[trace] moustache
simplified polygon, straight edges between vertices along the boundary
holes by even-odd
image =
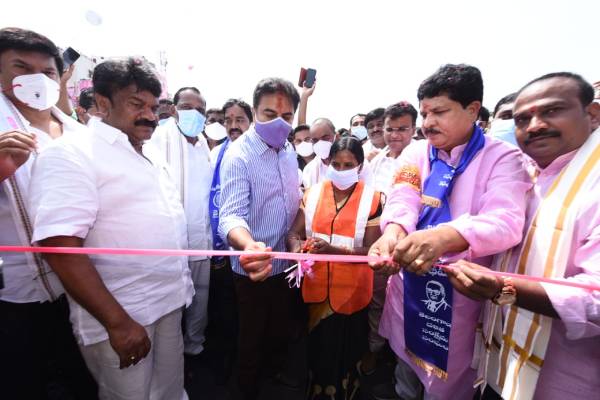
[[[158,122],[145,119],[140,119],[142,120],[138,120],[133,124],[136,126],[144,126],[152,128],[156,128],[157,127],[157,123]]]
[[[524,142],[527,145],[539,138],[546,137],[560,137],[561,135],[562,134],[558,131],[554,130],[550,130],[548,131],[544,131],[532,133],[530,133],[527,137]]]
[[[243,133],[240,129],[234,128],[229,131],[229,133],[230,135],[235,134],[241,135]]]
[[[427,128],[423,129],[423,135],[433,134],[437,134],[441,133],[440,131],[434,128]]]

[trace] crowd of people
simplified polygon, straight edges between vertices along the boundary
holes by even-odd
[[[236,97],[215,108],[196,87],[181,87],[172,98],[161,98],[162,86],[150,64],[136,57],[103,61],[93,70],[93,87],[82,92],[74,108],[66,99],[63,61],[53,41],[35,32],[17,28],[0,28],[0,246],[243,251],[242,256],[187,256],[105,253],[66,253],[0,252],[0,397],[8,399],[47,399],[49,382],[60,383],[67,399],[186,399],[184,360],[203,356],[208,325],[212,331],[225,381],[234,373],[241,399],[259,399],[266,380],[291,389],[310,399],[510,399],[600,399],[600,291],[535,281],[536,277],[600,286],[600,90],[573,72],[550,73],[518,84],[489,111],[482,106],[484,86],[480,71],[475,66],[446,64],[422,81],[417,92],[418,106],[402,101],[351,116],[348,127],[337,129],[328,117],[306,122],[308,104],[318,85],[297,87],[281,78],[259,80],[250,104]],[[395,363],[389,381],[365,393],[361,380],[378,370],[387,353]],[[272,252],[305,253],[307,258],[297,263],[274,257]],[[347,256],[371,256],[371,262],[350,262]],[[310,260],[312,254],[333,256],[328,261]],[[302,373],[289,368],[307,361]],[[517,273],[514,277],[500,276],[490,271]]]

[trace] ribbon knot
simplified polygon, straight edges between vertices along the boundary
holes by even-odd
[[[312,266],[314,265],[314,260],[300,260],[298,263],[293,265],[289,268],[284,271],[287,272],[291,271],[286,277],[290,288],[295,287],[300,288],[302,278],[306,275],[311,278],[313,274]]]

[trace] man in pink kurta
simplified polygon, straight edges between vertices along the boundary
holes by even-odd
[[[593,88],[579,76],[567,73],[548,74],[531,82],[520,91],[515,104],[514,114],[517,127],[517,139],[522,149],[532,157],[537,177],[534,189],[529,193],[525,228],[529,229],[543,199],[548,193],[551,186],[567,168],[584,144],[589,145],[593,137],[600,135],[600,105],[593,103]],[[516,306],[553,318],[549,340],[533,398],[546,400],[563,399],[591,399],[600,397],[600,292],[550,284],[514,279]],[[591,192],[580,193],[576,196],[585,196],[577,208],[564,279],[577,282],[600,285],[600,180],[596,176]],[[502,282],[481,272],[482,268],[476,265],[461,262],[460,270],[451,279],[456,289],[471,297],[481,299],[492,299],[502,287]],[[508,271],[517,272],[521,245],[512,251]],[[494,372],[500,367],[491,364],[487,367]],[[600,168],[599,162],[592,168]]]
[[[521,241],[525,212],[525,196],[532,184],[523,166],[522,153],[517,149],[493,138],[486,137],[483,146],[461,174],[454,178],[452,191],[448,199],[452,220],[427,230],[414,231],[424,204],[423,187],[430,172],[431,146],[438,148],[438,157],[452,167],[456,167],[474,130],[473,126],[481,98],[470,101],[464,93],[474,91],[469,86],[474,79],[465,77],[473,67],[461,65],[443,67],[420,86],[419,96],[424,132],[428,140],[413,143],[405,149],[399,159],[394,184],[382,216],[382,239],[372,247],[370,254],[391,255],[405,271],[393,274],[389,282],[384,311],[379,332],[389,340],[391,347],[400,359],[399,368],[410,367],[423,385],[426,399],[471,399],[474,393],[475,370],[471,368],[476,327],[481,308],[479,303],[453,291],[452,320],[448,350],[447,379],[442,379],[418,366],[408,354],[405,344],[405,331],[412,328],[404,325],[404,303],[403,274],[428,271],[437,260],[448,261],[464,258],[488,265],[493,255],[512,247]],[[410,391],[404,393],[399,387],[410,386],[412,382],[399,382],[395,389],[403,399],[414,395]],[[382,267],[393,273],[398,271],[389,265]],[[446,85],[449,80],[455,83],[454,87]],[[400,232],[398,236],[390,235],[391,231]],[[397,374],[397,379],[404,379]],[[406,381],[406,370],[403,374]]]
[[[523,167],[521,155],[517,149],[487,136],[485,146],[463,174],[457,178],[450,200],[450,207],[454,219],[446,225],[457,230],[470,245],[464,254],[446,255],[445,259],[450,261],[463,258],[490,266],[491,256],[519,243],[524,220],[525,194],[531,185]],[[448,380],[444,382],[433,375],[428,376],[425,370],[413,365],[413,370],[417,373],[427,392],[437,397],[457,399],[473,397],[475,372],[470,366],[473,354],[475,331],[481,307],[479,303],[455,292],[449,351]],[[411,364],[404,347],[403,298],[402,274],[395,274],[390,280],[380,329],[380,333],[389,340],[393,351],[407,363]],[[390,223],[400,224],[408,233],[414,232],[421,205],[420,193],[408,185],[398,184],[391,192],[382,217],[382,231]],[[429,173],[428,141],[418,141],[406,148],[399,159],[400,171],[405,164],[417,166],[423,178]],[[448,158],[449,164],[456,164],[464,145],[454,148]]]
[[[535,396],[540,399],[564,399],[571,395],[584,399],[590,399],[600,397],[600,292],[592,292],[580,289],[542,283],[543,288],[562,322],[553,324],[551,336]],[[565,278],[578,282],[600,285],[600,182],[597,182],[595,192],[585,194],[589,200],[580,208]],[[558,158],[545,168],[541,169],[537,166],[538,175],[535,189],[531,194],[527,214],[527,227],[529,227],[541,200],[560,173],[576,154],[575,150]],[[513,252],[509,270],[516,273],[519,251]]]

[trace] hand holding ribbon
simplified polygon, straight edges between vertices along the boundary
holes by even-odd
[[[266,247],[264,243],[251,241],[244,249],[244,251],[255,252],[265,252],[265,254],[246,254],[240,255],[240,263],[242,267],[248,274],[249,278],[253,281],[263,281],[268,278],[272,270],[271,260],[273,259],[273,255],[266,254],[266,252],[271,252],[271,247]]]
[[[369,248],[369,256],[374,257],[381,257],[384,261],[368,262],[372,269],[381,273],[389,275],[393,275],[399,272],[402,266],[392,261],[392,256],[395,247],[398,241],[406,236],[406,233],[400,225],[394,224],[389,224],[385,229],[383,235]]]
[[[480,301],[492,299],[503,287],[503,283],[502,279],[489,273],[489,269],[473,263],[462,260],[450,265],[440,265],[440,267],[447,275],[452,285],[457,291],[466,296],[475,300]]]

